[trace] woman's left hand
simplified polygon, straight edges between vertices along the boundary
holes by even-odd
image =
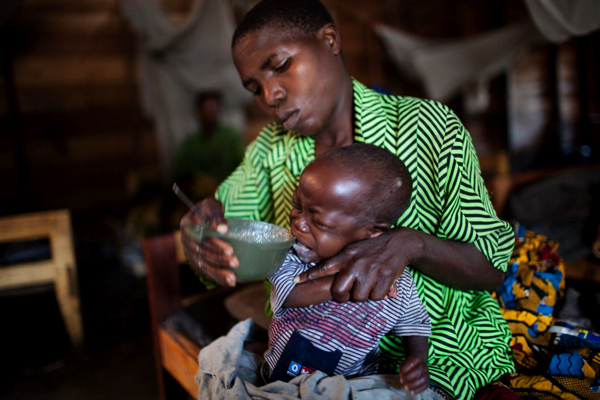
[[[333,298],[338,302],[376,300],[384,299],[407,265],[411,263],[417,251],[407,238],[402,238],[407,232],[402,228],[398,228],[383,234],[379,237],[352,243],[335,256],[321,262],[311,269],[299,275],[295,278],[296,283],[337,274],[332,289]]]
[[[383,300],[391,286],[400,276],[406,266],[410,264],[421,272],[430,275],[448,286],[462,290],[493,290],[504,281],[504,273],[493,266],[487,258],[471,243],[442,239],[414,229],[403,227],[397,227],[377,237],[352,243],[335,256],[321,262],[311,269],[295,277],[296,283],[337,274],[332,286],[332,296],[337,302],[376,300]]]

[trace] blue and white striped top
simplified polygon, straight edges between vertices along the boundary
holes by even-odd
[[[268,279],[272,282],[271,304],[274,315],[269,330],[269,346],[265,358],[272,372],[294,330],[298,330],[301,335],[312,342],[318,348],[325,351],[341,350],[343,355],[335,370],[337,376],[367,375],[377,373],[379,349],[378,341],[387,333],[391,331],[395,336],[431,336],[431,325],[428,313],[417,295],[416,286],[407,267],[397,282],[397,298],[379,301],[353,302],[341,303],[331,301],[303,308],[282,308],[283,304],[295,285],[293,278],[317,263],[303,264],[292,248],[277,272]]]

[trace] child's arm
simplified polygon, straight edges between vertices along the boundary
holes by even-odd
[[[400,363],[399,370],[399,375],[400,383],[404,385],[405,389],[413,394],[417,394],[427,389],[430,379],[428,369],[428,341],[427,337],[421,336],[404,336],[402,340],[406,355],[406,359]]]
[[[283,307],[288,308],[294,308],[307,307],[311,305],[319,304],[333,299],[331,292],[331,287],[336,275],[332,275],[296,284],[288,296],[283,304]],[[394,284],[388,293],[384,300],[387,300],[388,296],[396,298],[396,285]]]
[[[283,303],[283,307],[288,308],[299,308],[322,303],[334,299],[331,293],[331,289],[335,276],[328,276],[296,284]]]

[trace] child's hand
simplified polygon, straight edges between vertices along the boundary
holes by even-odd
[[[412,394],[417,394],[422,392],[428,388],[430,380],[427,364],[421,358],[414,356],[409,356],[399,365],[399,377],[400,383],[404,385],[404,388]]]
[[[391,297],[392,298],[397,298],[397,287],[395,282],[390,288],[388,291],[388,292],[384,298],[384,300],[386,300]]]

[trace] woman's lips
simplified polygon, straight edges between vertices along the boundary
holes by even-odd
[[[295,111],[289,114],[285,114],[281,117],[280,118],[282,122],[281,122],[284,129],[289,130],[293,129],[296,125],[298,120],[299,115],[299,111]]]
[[[300,242],[297,241],[293,246],[293,247],[301,261],[304,263],[306,263],[310,262],[310,259],[313,252],[313,250],[308,247]]]

